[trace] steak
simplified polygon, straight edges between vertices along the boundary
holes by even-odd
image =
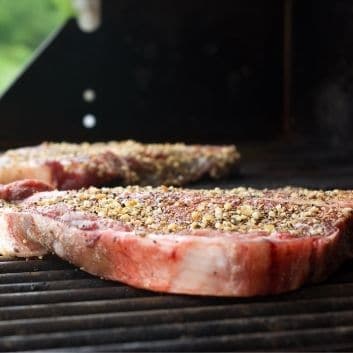
[[[206,176],[213,178],[220,178],[235,169],[240,157],[235,146],[219,146],[172,144],[143,144],[132,141],[120,142],[70,144],[72,143],[43,143],[38,146],[9,150],[0,156],[0,183],[4,184],[18,180],[27,179],[35,179],[45,182],[58,189],[76,189],[93,185],[102,185],[119,180],[121,184],[160,185],[183,185]]]
[[[3,186],[0,190],[2,200],[0,221],[3,253],[26,257],[33,249],[33,254],[41,254],[50,251],[90,273],[107,279],[120,281],[136,287],[162,292],[222,296],[249,296],[275,294],[293,290],[306,283],[322,281],[344,261],[352,256],[352,208],[348,206],[350,192],[319,192],[313,201],[312,194],[297,198],[293,189],[257,190],[240,188],[231,190],[194,190],[169,187],[142,187],[90,188],[77,191],[46,191],[49,187],[38,182],[22,181]],[[306,189],[294,189],[302,194]]]

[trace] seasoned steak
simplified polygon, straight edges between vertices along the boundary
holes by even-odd
[[[346,206],[349,207],[353,205],[353,190],[339,190],[337,189],[325,191],[321,190],[315,190],[297,187],[288,187],[273,189],[260,189],[241,187],[231,189],[230,191],[233,195],[245,198],[251,198],[274,199],[272,200],[291,202],[318,205],[334,204],[339,205],[342,207]]]
[[[125,141],[121,142],[71,144],[67,143],[44,143],[38,146],[9,150],[0,156],[0,183],[6,183],[29,178],[40,180],[62,190],[75,189],[92,185],[102,185],[114,181],[124,184],[157,185],[183,185],[206,176],[213,178],[218,178],[225,175],[235,168],[239,160],[240,156],[234,146],[210,146],[175,144],[143,144],[132,141]]]
[[[321,203],[313,202],[308,198],[285,200],[274,197],[256,197],[251,189],[216,190],[194,190],[163,187],[90,188],[77,191],[42,191],[47,186],[36,186],[41,190],[29,197],[22,190],[26,188],[36,189],[30,182],[19,182],[3,187],[3,195],[26,195],[21,201],[17,196],[13,202],[8,196],[3,200],[1,216],[1,236],[14,245],[24,242],[39,252],[51,251],[92,274],[109,279],[121,281],[136,287],[163,292],[223,296],[250,296],[280,293],[296,289],[305,283],[322,281],[346,259],[352,257],[352,209],[345,204],[335,203],[333,197],[326,203],[323,195]],[[17,256],[24,255],[18,250]]]

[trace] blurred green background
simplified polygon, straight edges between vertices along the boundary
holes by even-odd
[[[65,20],[73,15],[72,5],[70,0],[0,0],[0,96],[14,79],[31,57],[36,48],[43,42],[48,35],[61,25]]]

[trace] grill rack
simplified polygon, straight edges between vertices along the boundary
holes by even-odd
[[[325,283],[310,286],[288,294],[269,297],[250,298],[216,298],[158,294],[132,288],[119,283],[101,280],[76,269],[52,255],[42,260],[35,259],[23,260],[0,257],[0,351],[65,351],[72,352],[123,351],[262,351],[267,350],[288,351],[345,351],[353,349],[353,261],[348,263]]]

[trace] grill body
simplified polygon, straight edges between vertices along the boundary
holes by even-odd
[[[132,1],[104,0],[103,27],[89,35],[80,32],[72,19],[49,42],[1,99],[0,112],[2,118],[1,147],[41,142],[44,130],[47,139],[84,140],[135,138],[145,141],[229,142],[277,139],[276,145],[240,146],[243,157],[240,176],[230,181],[197,184],[201,187],[230,187],[240,185],[267,187],[295,185],[319,188],[353,188],[353,168],[351,134],[352,74],[351,35],[341,35],[352,32],[349,0],[335,2],[311,0],[212,2],[172,2],[170,9],[159,7],[163,3],[157,0],[138,6]],[[347,264],[326,282],[283,295],[248,299],[196,297],[158,294],[95,278],[54,257],[26,260],[0,257],[0,351],[61,351],[86,352],[109,351],[328,351],[353,351],[353,262]],[[98,120],[96,129],[84,129],[81,118],[88,113],[94,114]],[[88,104],[80,98],[86,88],[95,89],[98,99]],[[42,128],[33,130],[33,123]],[[331,32],[322,37],[323,30]]]

